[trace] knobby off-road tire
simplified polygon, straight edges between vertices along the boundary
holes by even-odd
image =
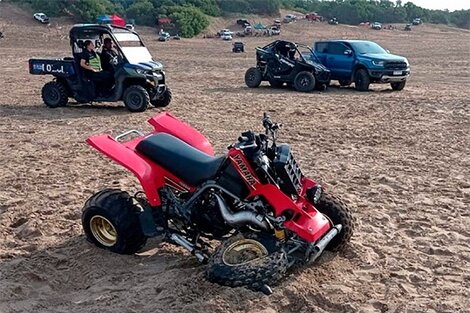
[[[233,287],[237,287],[244,286],[253,290],[259,290],[265,285],[273,285],[283,278],[288,266],[286,253],[282,250],[276,249],[269,251],[268,248],[255,239],[246,238],[241,235],[237,235],[228,239],[218,247],[212,255],[206,269],[206,276],[209,281],[223,285]],[[227,264],[224,258],[224,253],[234,244],[238,242],[248,240],[254,240],[266,248],[268,254],[259,258],[237,265]]]
[[[261,84],[262,78],[262,74],[260,70],[258,68],[252,67],[247,70],[245,76],[245,81],[246,85],[250,88],[257,88]]]
[[[163,94],[163,97],[160,99],[155,100],[151,101],[151,104],[156,107],[165,107],[169,105],[172,99],[172,93],[169,87],[168,89],[168,86]]]
[[[99,247],[120,254],[133,254],[141,249],[145,244],[147,239],[143,233],[141,228],[137,209],[132,203],[132,201],[128,193],[117,189],[105,189],[90,197],[86,202],[82,212],[82,224],[87,240]]]
[[[127,88],[124,93],[123,98],[124,103],[127,109],[132,112],[142,112],[146,110],[150,103],[150,97],[148,93],[145,88],[139,85],[132,85]]]
[[[66,87],[61,83],[56,81],[52,81],[47,83],[43,86],[41,94],[42,94],[42,98],[47,107],[54,108],[60,107],[66,105],[68,101],[68,97]]]
[[[316,81],[314,76],[311,72],[303,71],[298,73],[294,79],[294,86],[297,91],[304,92],[309,92],[314,90],[315,89]]]
[[[337,198],[326,193],[323,193],[320,198],[318,202],[315,206],[319,211],[327,216],[331,220],[334,225],[341,224],[342,228],[341,232],[334,237],[327,246],[326,249],[330,251],[340,251],[347,245],[351,238],[353,234],[355,225],[354,224],[354,219],[350,210],[344,202]]]
[[[403,90],[406,84],[406,81],[401,81],[403,82],[395,82],[390,84],[393,90],[395,91],[399,91]]]
[[[355,74],[355,86],[356,90],[361,91],[368,91],[369,89],[370,82],[370,78],[366,70],[364,69],[358,69]]]

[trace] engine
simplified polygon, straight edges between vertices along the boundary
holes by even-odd
[[[211,234],[215,237],[221,237],[227,234],[232,228],[226,224],[221,214],[216,200],[209,191],[202,196],[200,200],[196,203],[191,211],[191,218],[192,222],[196,224],[201,231],[207,234]]]

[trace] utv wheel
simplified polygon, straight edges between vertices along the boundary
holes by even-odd
[[[406,81],[401,81],[403,82],[397,82],[391,83],[391,86],[394,91],[399,91],[403,90],[406,84]]]
[[[42,98],[47,107],[54,108],[66,105],[68,101],[68,97],[67,92],[65,87],[62,83],[55,81],[47,82],[42,89]]]
[[[151,101],[151,104],[156,107],[165,107],[169,105],[172,99],[172,93],[169,87],[168,89],[168,86],[163,94],[163,97],[160,99],[155,100]]]
[[[262,80],[262,75],[261,71],[257,68],[252,67],[247,70],[245,76],[245,81],[246,85],[250,88],[258,88]]]
[[[148,93],[145,88],[139,85],[132,85],[125,90],[123,97],[124,103],[127,109],[132,112],[142,112],[146,110],[150,103],[150,97]]]
[[[313,90],[314,90],[316,83],[314,75],[311,72],[303,71],[299,73],[295,76],[294,82],[294,86],[297,91],[304,92],[309,92]]]
[[[327,194],[323,193],[320,198],[318,202],[315,206],[319,211],[325,215],[331,220],[334,225],[341,224],[342,228],[341,232],[334,237],[327,246],[326,249],[332,251],[337,251],[341,250],[346,246],[353,234],[354,228],[354,219],[350,210],[345,203],[337,198]]]
[[[340,85],[340,86],[345,87],[345,86],[349,86],[351,83],[351,81],[349,80],[340,80],[338,81]]]
[[[366,70],[364,69],[358,69],[355,74],[355,84],[356,90],[361,91],[368,91],[370,83],[370,79],[368,74]]]
[[[281,88],[284,84],[284,82],[275,80],[269,80],[270,85],[274,88]]]
[[[247,238],[241,235],[237,235],[228,239],[218,247],[212,255],[207,266],[206,272],[206,276],[209,281],[223,285],[233,287],[245,286],[253,290],[260,290],[265,284],[269,285],[277,283],[285,274],[288,265],[286,253],[282,250],[278,249],[270,249],[258,240]]]
[[[142,232],[137,208],[132,203],[132,201],[128,193],[115,189],[105,189],[95,194],[87,200],[82,211],[82,224],[87,240],[99,247],[120,254],[133,254],[141,249],[145,244],[147,239]]]

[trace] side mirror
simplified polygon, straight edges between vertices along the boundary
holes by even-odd
[[[348,49],[344,51],[344,55],[352,56],[351,55],[353,54],[352,50]]]

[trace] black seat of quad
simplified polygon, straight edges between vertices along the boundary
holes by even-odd
[[[171,135],[164,133],[159,133],[148,137],[143,140],[136,146],[136,150],[140,152],[178,177],[190,185],[196,186],[209,179],[213,178],[224,161],[226,157],[213,157],[193,147],[181,140]]]

